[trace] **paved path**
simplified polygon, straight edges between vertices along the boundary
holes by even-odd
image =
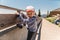
[[[60,40],[60,27],[56,26],[56,25],[51,23],[44,19],[43,18],[42,25],[41,36],[41,40]]]

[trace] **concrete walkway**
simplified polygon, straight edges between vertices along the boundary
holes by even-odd
[[[44,19],[43,18],[42,25],[41,36],[41,40],[60,40],[60,27],[56,26],[58,25],[53,24],[48,21]]]

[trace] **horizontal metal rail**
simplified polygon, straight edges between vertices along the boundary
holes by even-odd
[[[2,5],[0,5],[0,8],[9,9],[9,10],[13,10],[18,11],[16,10],[22,11],[26,11],[24,10],[23,10],[11,7]]]
[[[13,25],[8,27],[0,30],[0,33],[4,31],[12,28],[16,26],[16,24]]]
[[[41,33],[42,21],[38,24],[40,24],[38,29],[37,32],[35,39],[36,40],[40,40]]]
[[[33,36],[31,40],[40,40],[41,32],[42,22],[42,18],[40,22],[39,22],[37,27],[38,27],[37,31],[36,32]]]

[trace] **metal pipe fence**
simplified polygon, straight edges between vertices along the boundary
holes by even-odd
[[[40,40],[41,36],[41,32],[42,24],[42,18],[41,21],[38,23],[37,27],[38,27],[36,32],[33,36],[31,40]]]

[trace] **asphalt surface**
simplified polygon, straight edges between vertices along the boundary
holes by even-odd
[[[42,24],[41,35],[41,40],[60,40],[60,27],[59,27],[56,25],[51,23],[43,18]]]

